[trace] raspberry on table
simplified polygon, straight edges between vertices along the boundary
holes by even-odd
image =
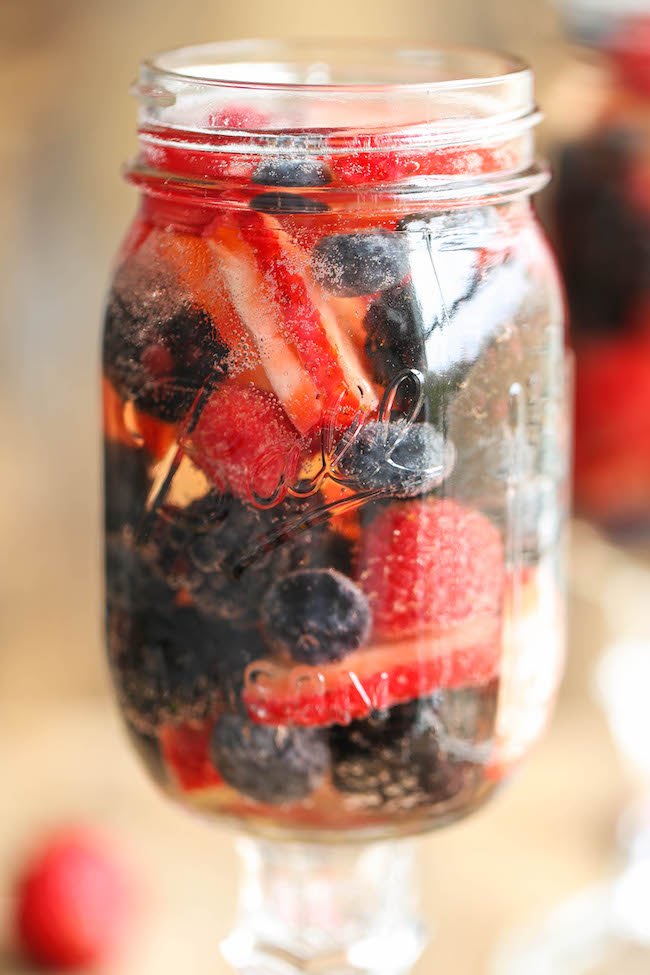
[[[23,953],[36,965],[54,969],[87,970],[114,962],[126,946],[137,904],[133,879],[102,837],[80,827],[70,827],[53,834],[27,863],[17,883],[15,901],[15,925]]]

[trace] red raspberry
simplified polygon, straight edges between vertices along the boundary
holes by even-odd
[[[202,725],[167,726],[161,729],[160,738],[163,755],[167,765],[171,770],[180,787],[187,791],[212,787],[221,784],[222,780],[215,768],[210,757],[210,743],[215,721]]]
[[[205,406],[195,430],[183,445],[191,459],[221,488],[228,488],[237,496],[251,500],[272,498],[284,484],[291,485],[295,480],[301,460],[301,439],[287,417],[275,395],[252,387],[225,385],[216,389]]]
[[[423,631],[432,625],[446,626],[460,623],[472,616],[499,614],[501,605],[504,576],[503,549],[498,531],[486,517],[476,510],[464,507],[452,500],[425,502],[416,501],[390,507],[373,521],[361,542],[360,581],[372,605],[375,633],[395,637]]]
[[[16,929],[24,955],[37,964],[54,968],[82,968],[93,967],[115,957],[123,947],[130,927],[134,905],[133,886],[101,838],[83,829],[73,828],[53,835],[28,864],[18,883],[16,894]]]

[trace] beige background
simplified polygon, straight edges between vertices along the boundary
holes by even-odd
[[[220,970],[215,946],[232,909],[234,856],[230,834],[205,828],[162,803],[148,786],[122,741],[108,697],[100,639],[97,349],[102,301],[110,260],[134,206],[134,193],[119,178],[120,165],[133,149],[135,107],[127,92],[139,57],[150,51],[182,43],[240,36],[315,34],[414,37],[422,42],[471,41],[512,49],[529,57],[538,71],[542,102],[567,66],[554,11],[540,0],[332,0],[311,2],[147,0],[0,0],[0,261],[0,428],[2,435],[0,483],[0,898],[22,847],[35,828],[70,817],[96,819],[119,831],[139,862],[152,890],[150,924],[126,970],[140,975]],[[597,613],[576,601],[572,666],[553,731],[516,783],[477,819],[425,840],[424,848],[426,908],[439,930],[419,970],[464,975],[481,973],[490,945],[511,923],[551,904],[558,896],[599,876],[612,857],[611,832],[620,797],[620,774],[602,722],[585,689],[590,662],[604,636]],[[18,965],[0,953],[0,972],[17,972]]]

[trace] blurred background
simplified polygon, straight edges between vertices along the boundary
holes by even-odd
[[[152,51],[201,41],[255,36],[348,35],[415,39],[424,44],[458,41],[509,49],[529,59],[537,74],[539,100],[548,115],[539,139],[548,152],[591,114],[601,77],[578,65],[556,8],[547,0],[330,0],[323,2],[188,0],[0,0],[0,196],[3,232],[0,236],[0,415],[3,443],[0,491],[0,712],[3,732],[0,736],[0,903],[7,908],[10,878],[23,848],[38,830],[64,819],[92,820],[118,831],[148,880],[152,903],[150,921],[127,971],[160,975],[178,968],[219,971],[218,941],[230,922],[235,860],[230,833],[206,828],[158,800],[123,739],[109,697],[101,634],[99,410],[98,357],[102,305],[111,262],[135,206],[135,192],[120,179],[120,166],[135,148],[135,105],[127,92],[140,57]],[[577,531],[579,585],[573,585],[570,668],[552,730],[515,783],[480,816],[424,841],[426,909],[438,930],[418,970],[479,974],[498,935],[533,912],[541,912],[577,886],[599,879],[614,860],[612,830],[627,786],[604,721],[589,692],[592,666],[606,640],[611,621],[593,599],[592,581],[620,571],[620,553],[582,524]],[[0,957],[0,972],[20,971],[8,948]],[[583,101],[575,102],[575,80],[588,78]]]

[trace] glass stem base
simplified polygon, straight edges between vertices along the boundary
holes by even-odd
[[[225,958],[236,970],[254,975],[289,975],[293,972],[308,972],[312,975],[361,975],[397,975],[408,972],[420,955],[426,942],[425,928],[417,914],[418,892],[415,876],[415,841],[403,841],[357,845],[323,845],[266,841],[248,838],[239,839],[238,846],[243,862],[243,879],[235,928],[221,946]]]

